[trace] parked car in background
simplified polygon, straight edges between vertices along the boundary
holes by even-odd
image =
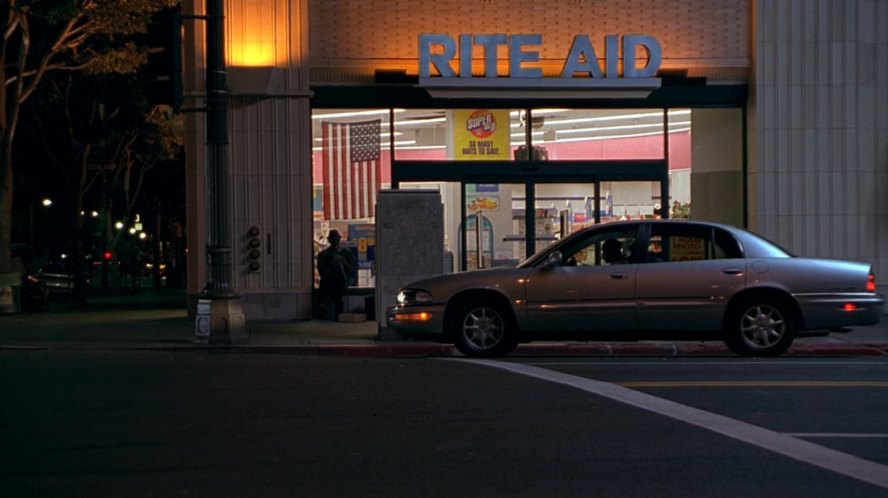
[[[43,282],[51,294],[64,295],[71,294],[74,289],[74,273],[72,267],[63,263],[49,263],[42,267],[36,275],[36,278]]]
[[[396,305],[387,309],[387,325],[405,336],[452,343],[467,356],[484,357],[510,353],[519,342],[540,339],[629,340],[722,340],[738,355],[775,356],[787,350],[797,336],[849,331],[845,327],[879,323],[886,301],[876,290],[872,266],[867,263],[797,257],[753,233],[729,225],[681,220],[641,220],[602,224],[580,230],[541,251],[514,267],[505,267],[443,275],[415,282],[400,289]]]
[[[23,274],[21,286],[21,302],[23,311],[33,311],[40,310],[44,305],[48,303],[49,297],[49,291],[45,283],[39,279],[36,275]]]

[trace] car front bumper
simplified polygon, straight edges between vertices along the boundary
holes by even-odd
[[[434,340],[444,336],[444,318],[445,304],[434,305],[411,306],[393,306],[386,309],[386,325],[407,337],[420,337]]]

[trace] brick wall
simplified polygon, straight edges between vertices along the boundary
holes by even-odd
[[[374,68],[405,69],[410,74],[417,74],[418,33],[444,33],[455,37],[462,33],[541,33],[545,44],[539,49],[545,76],[558,75],[574,35],[588,33],[599,57],[603,57],[605,35],[641,33],[654,35],[663,47],[663,68],[689,68],[689,74],[731,81],[746,80],[751,58],[751,0],[551,0],[475,1],[441,0],[434,2],[398,0],[310,0],[310,61],[313,82],[372,78]]]

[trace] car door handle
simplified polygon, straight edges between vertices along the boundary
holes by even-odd
[[[721,270],[723,274],[730,275],[741,275],[743,272],[743,270],[738,268],[727,268]]]
[[[610,276],[613,279],[621,280],[626,279],[629,277],[627,273],[611,273]]]

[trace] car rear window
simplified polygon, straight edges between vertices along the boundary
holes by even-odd
[[[742,250],[737,240],[729,233],[719,228],[702,225],[653,224],[651,232],[651,236],[648,245],[647,262],[676,262],[742,258]]]

